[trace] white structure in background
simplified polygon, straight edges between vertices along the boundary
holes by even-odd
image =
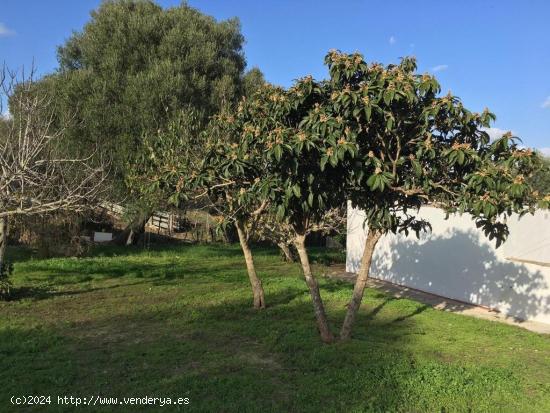
[[[93,241],[96,242],[107,242],[112,241],[113,237],[111,232],[94,232]]]
[[[371,277],[446,297],[492,308],[515,318],[550,323],[550,211],[539,211],[535,214],[508,220],[510,235],[507,241],[497,249],[475,225],[474,221],[467,215],[452,215],[447,221],[443,212],[437,208],[425,207],[418,214],[432,224],[432,232],[423,234],[419,240],[413,233],[408,236],[388,234],[380,239],[375,252],[371,269]],[[359,268],[366,235],[363,212],[348,206],[346,271],[356,273]]]

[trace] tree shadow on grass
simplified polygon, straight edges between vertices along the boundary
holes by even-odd
[[[298,360],[306,356],[307,350],[329,348],[320,344],[309,318],[310,306],[306,303],[292,303],[293,299],[304,292],[287,290],[271,295],[274,304],[270,309],[258,312],[251,309],[248,300],[231,300],[219,305],[195,306],[192,312],[182,311],[177,320],[172,310],[153,311],[149,308],[138,315],[117,315],[78,323],[69,328],[63,328],[63,319],[53,328],[33,330],[10,329],[0,333],[1,354],[9,356],[1,361],[3,371],[13,380],[3,384],[2,389],[16,394],[29,389],[50,394],[65,394],[71,387],[71,392],[121,396],[135,393],[137,388],[145,394],[159,396],[186,389],[194,401],[195,407],[202,411],[251,411],[255,408],[270,412],[275,405],[280,410],[301,410],[306,406],[293,399],[294,376],[318,374],[323,370]],[[37,363],[42,367],[27,376],[24,372],[30,372]],[[296,314],[305,315],[305,320],[295,319]],[[270,326],[265,322],[274,316],[274,321]],[[9,357],[19,362],[9,364]],[[45,353],[39,349],[49,349]]]
[[[239,298],[218,303],[168,308],[145,306],[137,313],[127,314],[114,306],[110,314],[70,323],[71,315],[41,328],[26,329],[19,323],[0,330],[0,368],[3,373],[0,383],[1,401],[11,394],[96,394],[115,397],[151,396],[190,397],[191,405],[185,410],[238,412],[247,411],[438,411],[442,408],[462,410],[477,403],[471,389],[483,389],[483,379],[503,380],[491,370],[477,376],[476,371],[436,362],[424,363],[406,350],[415,341],[415,320],[408,315],[407,323],[396,323],[391,328],[381,323],[358,323],[360,340],[323,346],[319,340],[310,303],[296,298],[305,292],[301,289],[286,289],[269,294],[270,307],[262,312],[250,309],[250,300]],[[513,391],[499,381],[497,386],[488,388],[485,395],[489,403],[497,401],[501,391]],[[58,406],[45,407],[44,411],[58,411]],[[377,317],[372,311],[361,318]],[[344,311],[334,315],[343,319]]]
[[[179,254],[183,257],[191,251],[194,256],[198,255],[206,257],[210,257],[214,256],[228,258],[242,256],[242,252],[238,246],[219,243],[203,244],[194,244],[183,242],[177,242],[166,244],[155,244],[148,247],[129,245],[131,246],[122,246],[110,244],[105,245],[97,244],[92,247],[90,251],[78,259],[122,257],[136,257],[152,255],[154,256]],[[58,255],[50,257],[40,257],[34,249],[23,245],[18,245],[14,246],[8,246],[6,254],[7,259],[14,263],[22,263],[32,261],[40,261],[52,259],[72,259],[63,255]],[[254,249],[260,254],[269,256],[277,254],[276,249],[268,247],[259,247]]]
[[[173,260],[156,264],[118,260],[99,262],[92,260],[72,260],[69,265],[54,265],[37,262],[26,268],[26,272],[37,275],[27,275],[24,279],[34,282],[41,282],[46,280],[57,285],[71,285],[96,280],[116,279],[124,277],[146,279],[156,282],[157,284],[184,279],[194,279],[201,278],[204,282],[208,282],[215,278],[217,282],[230,282],[241,281],[237,275],[245,272],[244,263],[224,262],[217,264],[214,260],[207,262],[198,259],[192,263]]]
[[[384,300],[379,304],[374,307],[367,315],[367,319],[370,320],[374,319],[379,312],[382,311],[385,306],[389,303],[397,299],[393,297],[384,297]]]
[[[425,304],[420,306],[417,309],[410,313],[396,318],[392,321],[395,322],[393,323],[403,321],[409,318],[413,317],[422,313],[428,309],[433,307]]]
[[[227,258],[242,256],[242,252],[237,244],[227,244],[219,243],[201,244],[183,243],[165,244],[160,244],[152,245],[148,247],[138,246],[99,245],[94,247],[87,256],[88,258],[101,257],[126,257],[169,254],[179,253],[182,257],[191,252],[195,257],[197,255],[210,257],[215,256]],[[257,250],[261,252],[271,250],[268,248],[258,248]]]
[[[335,280],[327,278],[321,278],[319,284],[320,290],[329,293],[344,291],[349,292],[353,291],[354,285],[348,282],[339,280]]]
[[[12,246],[8,245],[5,252],[7,260],[13,263],[26,262],[33,259],[36,255],[33,249],[23,246]]]
[[[56,297],[71,296],[75,296],[100,291],[110,290],[122,287],[134,286],[142,284],[147,284],[150,282],[144,281],[138,282],[120,284],[101,287],[91,287],[79,289],[65,290],[57,290],[42,286],[31,286],[33,287],[21,286],[12,288],[9,295],[6,300],[9,302],[25,300],[29,299],[35,301],[48,299]]]
[[[399,307],[387,315],[385,310],[400,300],[369,292],[359,315],[353,341],[328,346],[320,344],[310,300],[304,285],[296,287],[266,289],[269,308],[262,311],[251,310],[251,297],[242,298],[220,293],[217,302],[200,301],[192,297],[169,304],[156,300],[140,303],[139,311],[127,309],[125,299],[115,304],[91,300],[86,314],[65,313],[64,319],[50,320],[41,328],[26,330],[21,322],[0,330],[0,368],[10,379],[0,379],[0,392],[32,391],[36,394],[76,393],[121,396],[147,395],[162,396],[190,396],[193,403],[189,410],[212,411],[437,411],[444,407],[450,410],[490,410],[489,406],[497,408],[517,395],[519,385],[512,389],[506,380],[513,372],[481,367],[477,370],[438,361],[418,359],[410,350],[421,333],[417,315],[426,310],[418,306]],[[208,266],[198,261],[181,267],[171,262],[155,265],[138,262],[122,262],[115,269],[118,277],[131,275],[153,285],[166,285],[185,279],[183,286],[214,283],[233,289],[230,283],[246,286],[245,264],[234,262]],[[112,263],[86,269],[87,262],[83,259],[77,267],[63,268],[43,267],[40,271],[60,271],[58,280],[80,274],[86,280],[112,278]],[[321,287],[329,305],[329,315],[335,326],[343,319],[345,310],[341,304],[335,311],[329,304],[341,292],[347,296],[353,286],[337,281],[321,281]],[[384,301],[372,310],[371,298]],[[92,305],[102,309],[97,313],[89,311]],[[486,400],[478,400],[481,393]]]

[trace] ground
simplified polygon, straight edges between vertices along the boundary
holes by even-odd
[[[412,300],[392,298],[372,289],[367,291],[352,342],[321,345],[315,327],[310,299],[297,265],[282,263],[275,250],[255,248],[258,271],[263,280],[269,309],[254,311],[243,259],[237,246],[212,245],[208,246],[175,246],[149,250],[116,248],[97,249],[92,257],[37,260],[13,250],[8,253],[17,260],[14,276],[16,295],[12,301],[0,303],[0,403],[2,411],[72,411],[81,409],[57,406],[57,395],[81,397],[189,397],[190,405],[157,407],[85,407],[84,411],[320,412],[501,412],[550,412],[550,337],[507,325],[440,311]],[[352,288],[348,283],[322,279],[321,290],[334,329],[341,323]],[[39,409],[11,406],[11,395],[50,395],[56,399]],[[339,257],[317,250],[313,255],[320,273],[324,263]]]

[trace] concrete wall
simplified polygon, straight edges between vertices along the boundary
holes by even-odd
[[[534,216],[528,215],[520,219],[516,218],[509,219],[510,236],[505,243],[496,249],[493,242],[489,242],[468,215],[455,215],[446,220],[441,210],[425,207],[418,214],[432,223],[433,230],[417,239],[414,234],[407,236],[388,234],[380,240],[376,250],[371,271],[372,277],[447,297],[496,309],[513,317],[550,323],[550,266],[519,262],[513,258],[550,264],[550,212],[538,211]],[[348,206],[347,239],[347,272],[358,272],[366,234],[364,227],[364,213]]]

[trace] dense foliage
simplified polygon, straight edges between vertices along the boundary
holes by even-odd
[[[202,123],[224,105],[233,102],[258,75],[255,71],[245,78],[244,72],[245,60],[242,51],[243,37],[240,32],[239,22],[235,19],[219,22],[184,4],[166,10],[151,1],[133,1],[118,0],[104,2],[91,15],[91,19],[80,32],[75,32],[58,51],[59,71],[43,79],[40,86],[54,94],[58,117],[73,117],[72,127],[67,131],[68,146],[75,150],[98,144],[101,149],[113,157],[113,181],[123,196],[128,196],[128,168],[141,160],[144,136],[150,139],[166,132],[184,115],[192,111],[198,122]]]
[[[527,182],[527,178],[540,167],[540,158],[529,149],[520,148],[517,139],[508,133],[491,143],[484,129],[496,117],[486,109],[483,113],[474,113],[466,109],[457,97],[451,95],[439,96],[440,87],[434,76],[415,74],[416,66],[414,59],[406,58],[398,65],[381,66],[377,64],[367,65],[359,54],[349,55],[332,52],[325,58],[331,72],[331,102],[328,106],[331,118],[341,116],[349,129],[349,138],[357,144],[358,152],[356,159],[350,196],[353,203],[367,210],[369,227],[389,231],[418,229],[421,224],[408,214],[409,209],[416,209],[422,205],[433,204],[449,212],[469,212],[491,239],[504,240],[507,234],[505,219],[510,214],[532,212],[540,197]],[[541,207],[549,204],[547,199],[541,202]]]
[[[542,194],[546,193],[550,193],[550,157],[545,157],[542,154],[542,164],[539,170],[535,171],[533,175],[529,177],[529,181],[535,190]]]
[[[540,157],[528,149],[521,148],[509,132],[491,143],[485,130],[496,117],[488,111],[474,113],[465,108],[459,99],[451,95],[440,96],[440,87],[434,76],[415,74],[416,64],[413,58],[405,58],[397,65],[367,64],[359,54],[346,55],[332,50],[326,58],[331,78],[320,83],[307,76],[288,89],[267,86],[259,90],[252,99],[242,101],[233,115],[226,117],[224,123],[234,130],[229,134],[234,140],[222,139],[222,144],[230,147],[218,152],[224,160],[224,180],[233,181],[237,175],[246,182],[237,195],[238,205],[264,200],[280,220],[293,227],[299,252],[310,227],[330,209],[339,207],[347,198],[366,211],[370,233],[364,262],[366,275],[377,240],[386,232],[429,230],[429,223],[416,218],[414,212],[424,205],[433,205],[450,212],[470,213],[489,238],[501,243],[507,235],[506,217],[514,213],[521,215],[549,205],[550,196],[543,196],[533,188],[527,178],[540,168]],[[310,269],[306,253],[300,254],[323,340],[331,341],[321,299]],[[348,310],[355,314],[363,293],[364,284],[354,294]],[[349,338],[349,331],[341,335]]]
[[[549,201],[532,187],[528,178],[541,167],[541,160],[533,151],[520,147],[516,138],[508,133],[491,143],[485,129],[495,117],[487,110],[480,114],[471,112],[463,106],[459,99],[451,95],[439,96],[440,86],[433,76],[415,74],[416,65],[413,59],[406,58],[398,65],[367,64],[359,54],[348,55],[332,52],[326,57],[332,79],[317,83],[309,77],[300,80],[290,89],[266,87],[251,100],[241,102],[235,115],[223,120],[241,132],[239,145],[233,142],[226,162],[242,171],[257,164],[254,174],[261,181],[242,191],[241,201],[255,192],[254,199],[267,197],[280,218],[288,218],[296,224],[317,218],[332,206],[338,205],[347,197],[368,212],[369,226],[392,232],[424,229],[425,223],[416,221],[409,212],[429,204],[439,206],[449,212],[469,212],[492,240],[503,241],[507,233],[503,220],[510,214],[532,212],[537,205],[546,206]]]
[[[271,195],[276,201],[280,217],[284,217],[286,209],[296,210],[300,216],[321,212],[345,195],[368,212],[369,225],[387,231],[419,229],[422,224],[411,218],[407,211],[432,203],[450,212],[470,212],[489,235],[502,241],[507,233],[505,227],[497,218],[516,213],[532,212],[540,197],[527,182],[527,178],[540,167],[540,158],[530,150],[521,148],[509,132],[492,143],[484,129],[495,117],[487,110],[480,114],[468,111],[457,98],[451,95],[439,96],[440,86],[432,76],[415,74],[416,65],[413,59],[405,59],[398,65],[391,65],[385,68],[378,64],[367,65],[359,54],[345,55],[334,52],[327,56],[331,77],[330,81],[316,83],[310,78],[304,78],[288,91],[273,89],[266,98],[252,102],[246,110],[252,111],[243,127],[242,157],[249,156],[249,147],[263,145],[280,185]],[[265,178],[264,188],[272,184],[272,177]],[[545,206],[548,200],[543,199],[539,205]],[[293,213],[290,219],[298,219]]]

